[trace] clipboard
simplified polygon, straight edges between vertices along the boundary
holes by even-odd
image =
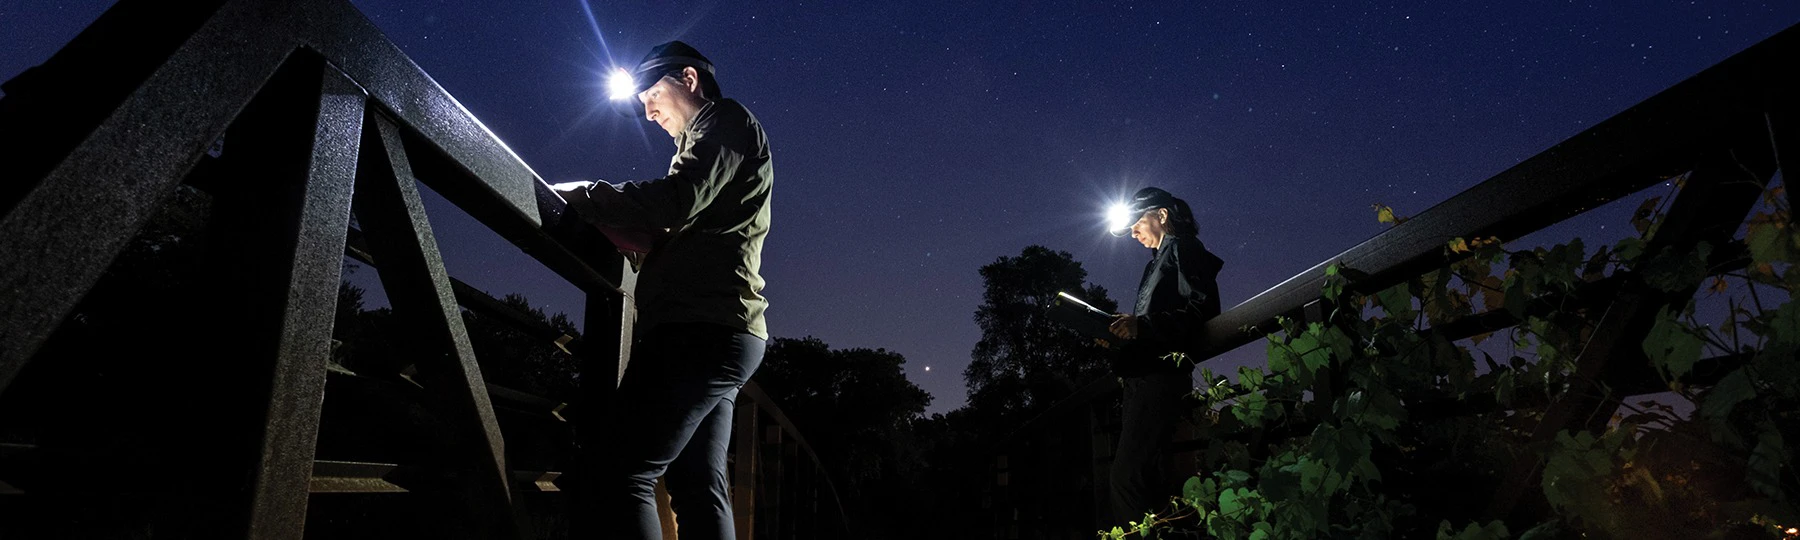
[[[1115,347],[1122,340],[1110,332],[1109,328],[1114,318],[1114,314],[1099,309],[1068,293],[1059,291],[1046,308],[1046,314],[1053,320],[1075,331],[1084,337],[1103,340]]]

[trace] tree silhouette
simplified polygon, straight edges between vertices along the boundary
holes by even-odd
[[[557,401],[571,402],[577,394],[580,361],[551,344],[520,331],[494,317],[463,310],[463,319],[477,358],[481,360],[483,376],[488,383],[507,387]],[[541,308],[532,308],[531,301],[521,295],[510,293],[500,299],[502,304],[568,336],[580,337],[577,326],[561,312],[548,317]]]
[[[1117,305],[1102,287],[1085,283],[1086,271],[1069,253],[1034,245],[1026,247],[1017,257],[1002,257],[979,270],[986,286],[984,301],[974,316],[983,331],[964,374],[971,409],[996,418],[1012,419],[1043,408],[1072,393],[1080,385],[1102,374],[1106,369],[1104,348],[1045,317],[1044,309],[1059,291],[1066,291],[1103,310],[1116,311]]]
[[[915,483],[923,466],[914,427],[932,397],[904,377],[904,356],[884,349],[833,349],[815,337],[800,339],[774,338],[755,379],[804,434],[833,477],[849,511],[856,514],[859,531],[876,531],[892,527],[895,521],[907,519],[905,513],[893,511],[913,504]]]

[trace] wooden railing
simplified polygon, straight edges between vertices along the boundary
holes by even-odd
[[[1207,346],[1192,357],[1203,362],[1278,330],[1276,317],[1320,322],[1319,301],[1328,265],[1337,264],[1369,275],[1352,285],[1369,293],[1409,280],[1446,262],[1443,246],[1451,239],[1496,237],[1508,242],[1682,174],[1688,178],[1648,249],[1689,246],[1702,239],[1715,245],[1713,273],[1743,268],[1743,244],[1731,238],[1761,192],[1757,182],[1730,181],[1749,173],[1766,182],[1780,166],[1800,162],[1800,62],[1800,27],[1793,27],[1351,248],[1329,258],[1213,318],[1200,330]],[[992,538],[1087,538],[1106,520],[1106,474],[1118,426],[1107,415],[1120,390],[1115,378],[1106,376],[1083,387],[1030,421],[1000,445],[992,460]],[[1545,441],[1564,428],[1584,428],[1590,413],[1629,396],[1668,390],[1662,380],[1651,372],[1636,346],[1660,307],[1693,296],[1658,294],[1627,279],[1590,283],[1581,296],[1611,300],[1590,344],[1578,360],[1576,381],[1605,381],[1610,391],[1578,384],[1559,394],[1518,400],[1514,407],[1542,407],[1545,417],[1532,432],[1533,441]],[[1522,459],[1485,511],[1493,519],[1507,518],[1525,497],[1537,463]],[[1453,340],[1518,324],[1509,314],[1496,310],[1432,329]],[[1492,412],[1501,408],[1490,395],[1415,406],[1422,413],[1448,415]],[[1687,384],[1704,385],[1728,370],[1700,368]],[[1206,434],[1269,440],[1280,433]],[[1731,355],[1703,361],[1709,367],[1743,360]],[[1173,445],[1179,453],[1201,446],[1186,439]],[[1179,436],[1191,439],[1196,435],[1188,425]],[[1797,189],[1786,192],[1794,208]]]
[[[630,355],[632,270],[603,237],[578,223],[542,179],[344,0],[158,2],[126,0],[112,8],[48,61],[5,83],[0,106],[0,392],[0,536],[130,536],[303,538],[310,527],[321,537],[558,537],[563,533],[559,473],[578,451],[565,421],[570,411],[556,400],[486,384],[480,367],[506,358],[477,359],[463,322],[463,308],[493,318],[581,358],[586,404],[604,403]],[[819,461],[778,407],[751,385],[739,400],[733,492],[744,537],[845,537],[849,527]],[[583,340],[573,341],[448,276],[420,196],[421,182],[587,295]],[[331,367],[333,324],[346,254],[374,266],[393,309],[395,344],[387,368],[355,372]],[[170,275],[145,276],[126,253],[144,246],[194,255]],[[174,229],[182,240],[149,239]],[[196,217],[178,211],[195,200]]]

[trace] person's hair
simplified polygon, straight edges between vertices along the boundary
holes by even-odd
[[[1171,197],[1174,201],[1170,206],[1162,207],[1169,211],[1168,233],[1181,236],[1197,236],[1198,232],[1197,223],[1187,203],[1183,199]]]
[[[702,96],[702,99],[709,100],[716,100],[722,97],[718,83],[711,73],[696,67],[694,70],[699,81]],[[662,76],[676,78],[684,72],[685,68],[694,67],[686,65],[676,66]]]

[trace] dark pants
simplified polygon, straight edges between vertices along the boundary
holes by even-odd
[[[683,540],[731,539],[735,537],[726,467],[735,400],[739,389],[760,365],[765,349],[765,340],[732,328],[710,324],[659,324],[634,345],[632,356],[618,389],[601,417],[583,421],[582,430],[599,429],[597,433],[583,433],[583,471],[572,512],[573,538],[658,539],[662,537],[653,493],[657,477],[664,477]]]
[[[1129,521],[1141,521],[1145,513],[1166,514],[1169,499],[1173,494],[1174,479],[1170,479],[1165,465],[1170,461],[1171,440],[1176,422],[1185,411],[1182,397],[1192,391],[1192,372],[1184,371],[1123,378],[1122,427],[1110,471],[1110,495],[1113,518],[1112,524],[1121,525]]]

